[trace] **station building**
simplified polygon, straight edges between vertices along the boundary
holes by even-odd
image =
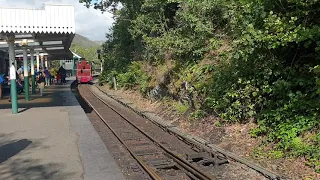
[[[21,66],[28,67],[23,69],[25,100],[30,101],[29,93],[34,94],[35,90],[35,70],[40,71],[49,66],[52,60],[73,59],[73,55],[69,48],[75,35],[75,10],[73,5],[53,4],[45,3],[43,6],[34,8],[24,8],[0,7],[0,74],[10,75],[11,82],[15,82],[16,77],[15,72]],[[14,114],[18,112],[17,107],[17,98],[15,93],[11,95],[13,97],[12,104],[12,111]],[[16,86],[11,84],[11,92],[15,92]],[[29,80],[32,80],[31,84],[32,86],[30,92],[29,85]],[[74,59],[72,64],[75,64]],[[29,68],[31,72],[28,71]]]

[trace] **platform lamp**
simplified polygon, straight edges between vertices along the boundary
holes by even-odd
[[[101,69],[100,73],[102,74],[103,70],[103,63],[101,57],[101,51],[99,48],[97,51],[98,57],[99,62],[100,60],[101,65]]]
[[[23,52],[23,59],[24,75],[24,88],[25,96],[25,100],[28,101],[30,100],[29,95],[29,79],[28,66],[28,62],[27,58],[28,60],[27,51],[28,41],[27,39],[23,39],[21,43],[22,44]]]

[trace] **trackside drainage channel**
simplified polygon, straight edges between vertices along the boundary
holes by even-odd
[[[80,105],[83,109],[85,112],[86,113],[91,113],[93,110],[81,96],[78,89],[78,85],[77,81],[74,81],[71,85],[71,89],[73,93],[78,101]]]

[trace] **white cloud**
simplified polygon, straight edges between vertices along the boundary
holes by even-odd
[[[112,25],[113,21],[111,14],[106,12],[103,14],[98,10],[91,8],[87,8],[82,4],[79,3],[79,0],[0,0],[0,6],[4,7],[8,7],[31,8],[37,8],[43,6],[43,3],[67,4],[71,4],[75,6],[76,25],[76,33],[84,36],[92,40],[106,40],[105,35],[109,30]]]

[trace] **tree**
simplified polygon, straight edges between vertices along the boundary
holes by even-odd
[[[95,64],[99,64],[100,66],[100,63],[97,56],[97,50],[99,47],[99,45],[90,47],[89,48],[85,48],[80,45],[76,44],[72,44],[71,46],[71,50],[82,57],[89,61],[94,63]]]
[[[137,81],[136,76],[142,77],[143,72],[136,70],[144,63],[158,67],[166,60],[172,60],[173,68],[167,70],[172,72],[171,92],[179,91],[180,86],[174,86],[182,81],[186,81],[193,85],[192,94],[197,94],[203,98],[193,98],[201,105],[200,109],[208,113],[218,116],[226,122],[237,122],[246,123],[250,119],[254,119],[260,126],[252,131],[252,136],[265,136],[268,142],[275,142],[274,149],[290,155],[305,156],[314,167],[319,166],[320,150],[320,122],[319,118],[320,82],[319,72],[320,44],[320,0],[305,1],[297,0],[282,1],[278,0],[183,0],[101,0],[93,4],[91,0],[81,0],[87,7],[92,6],[103,11],[111,11],[114,15],[115,22],[104,46],[104,58],[106,65],[105,77],[117,76],[122,78],[123,84],[146,87],[151,78],[144,78],[145,82]],[[304,135],[312,131],[312,138],[307,139]]]

